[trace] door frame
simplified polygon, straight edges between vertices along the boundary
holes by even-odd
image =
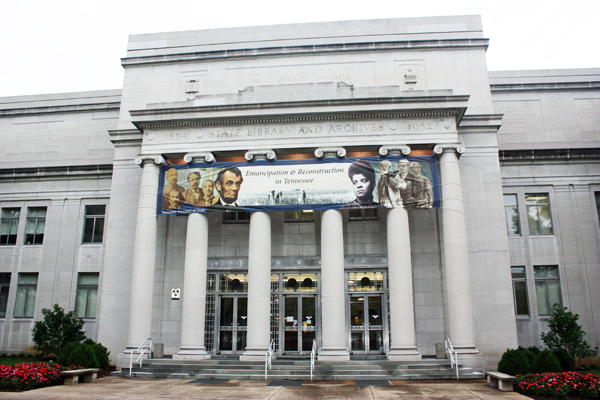
[[[321,329],[321,319],[320,296],[318,293],[312,292],[301,292],[299,293],[280,293],[280,303],[279,334],[279,340],[278,355],[297,356],[306,356],[310,355],[310,351],[303,351],[302,332],[302,321],[298,322],[294,330],[286,330],[289,331],[297,331],[298,339],[297,351],[285,350],[285,321],[286,317],[285,312],[285,304],[286,298],[298,298],[296,314],[302,317],[302,306],[303,298],[314,298],[315,308],[315,314],[312,319],[315,325],[313,325],[314,329],[309,330],[314,330],[316,343],[320,343]]]

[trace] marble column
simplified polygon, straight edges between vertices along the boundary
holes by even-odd
[[[348,361],[350,358],[347,346],[345,299],[345,290],[346,282],[344,270],[343,225],[342,213],[337,210],[327,210],[322,213],[321,228],[321,306],[322,344],[318,356],[318,361]]]
[[[417,350],[415,334],[415,320],[414,309],[411,252],[408,211],[404,208],[393,208],[388,210],[387,221],[388,273],[389,285],[390,325],[390,346],[387,358],[391,361],[403,361],[420,360],[421,356]]]
[[[240,357],[240,361],[264,361],[266,352],[270,344],[270,306],[271,284],[271,222],[269,214],[265,212],[252,212],[250,219],[248,266],[248,308],[247,343],[245,351]]]
[[[206,359],[211,358],[204,347],[205,333],[206,285],[207,273],[208,241],[208,219],[205,214],[193,213],[188,216],[185,257],[183,291],[182,296],[182,322],[181,345],[179,351],[173,355],[173,359]]]
[[[142,171],[133,254],[133,258],[128,337],[126,351],[138,348],[146,338],[151,337],[152,312],[154,289],[154,280],[157,234],[157,213],[156,208],[159,182],[160,166],[165,162],[161,155],[141,156],[136,158],[134,162],[142,167]]]
[[[469,354],[477,354],[474,337],[470,274],[466,230],[460,173],[458,162],[458,155],[464,152],[464,147],[457,144],[444,144],[435,146],[434,151],[439,157],[442,200],[443,238],[444,246],[444,264],[446,283],[449,337],[454,347],[458,353]]]

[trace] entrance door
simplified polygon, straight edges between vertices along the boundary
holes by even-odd
[[[221,353],[235,354],[244,351],[246,346],[247,324],[247,297],[235,296],[221,296],[219,304],[219,328],[218,339],[219,341],[218,348]]]
[[[384,327],[383,304],[383,294],[352,294],[350,297],[350,319],[351,350],[355,353],[381,354],[384,350]]]
[[[283,328],[283,346],[279,347],[283,349],[283,354],[292,355],[308,355],[312,350],[312,342],[316,339],[317,329],[317,299],[316,295],[284,295],[283,314],[282,322]]]

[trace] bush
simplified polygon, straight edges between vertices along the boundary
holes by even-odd
[[[539,355],[542,350],[538,347],[536,346],[532,346],[526,349],[530,351],[535,355]]]
[[[563,372],[561,373],[531,374],[520,378],[517,383],[521,392],[528,394],[541,395],[555,397],[578,396],[582,398],[600,398],[600,377],[592,374],[581,374],[577,372]]]
[[[70,362],[71,355],[74,351],[79,345],[79,343],[77,342],[70,342],[64,346],[57,358],[57,363],[61,364],[62,365],[69,365],[74,364]]]
[[[551,317],[548,322],[549,329],[549,333],[541,333],[541,339],[550,350],[560,359],[564,357],[568,367],[564,370],[572,370],[576,368],[576,364],[577,358],[594,357],[598,352],[597,348],[593,349],[584,339],[586,333],[578,323],[579,315],[571,312],[557,304],[552,307],[551,313]],[[561,354],[556,354],[560,350]]]
[[[559,361],[557,357],[548,350],[544,350],[539,353],[536,357],[532,365],[532,372],[535,373],[558,372],[562,372],[563,370]]]
[[[103,369],[108,369],[109,365],[109,357],[110,352],[100,343],[96,343],[90,339],[86,339],[83,343],[91,346],[94,351],[99,364],[99,367]]]
[[[90,345],[83,343],[72,342],[65,346],[58,359],[58,362],[62,365],[77,365],[86,368],[101,368],[94,347],[97,345]]]
[[[528,361],[524,350],[514,350],[508,349],[503,355],[498,365],[498,371],[507,374],[515,376],[529,374],[531,371],[531,367]]]
[[[47,309],[41,309],[44,316],[43,321],[36,321],[33,328],[32,333],[34,345],[34,349],[46,356],[58,356],[65,345],[70,342],[80,342],[85,339],[85,335],[82,329],[84,324],[83,320],[76,318],[73,312],[65,313],[63,308],[55,303],[53,310]]]

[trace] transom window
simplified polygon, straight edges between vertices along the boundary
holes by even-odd
[[[295,210],[293,211],[285,211],[285,222],[314,222],[314,210]]]
[[[380,291],[384,290],[384,272],[348,272],[347,291]]]
[[[18,225],[20,214],[20,208],[2,208],[2,214],[0,230],[1,233],[0,238],[0,245],[16,245]]]
[[[83,243],[101,243],[103,240],[103,235],[105,216],[105,205],[89,205],[85,207],[85,219],[83,239]]]
[[[25,243],[26,245],[41,244],[43,243],[44,232],[47,207],[32,207],[28,209],[28,213],[26,223],[26,230]]]
[[[240,212],[227,212],[223,213],[223,217],[222,222],[226,224],[229,223],[229,224],[242,223],[249,223],[250,219],[250,212],[242,211],[238,211]]]
[[[376,221],[379,219],[378,214],[378,208],[366,208],[364,209],[349,209],[349,221]]]

